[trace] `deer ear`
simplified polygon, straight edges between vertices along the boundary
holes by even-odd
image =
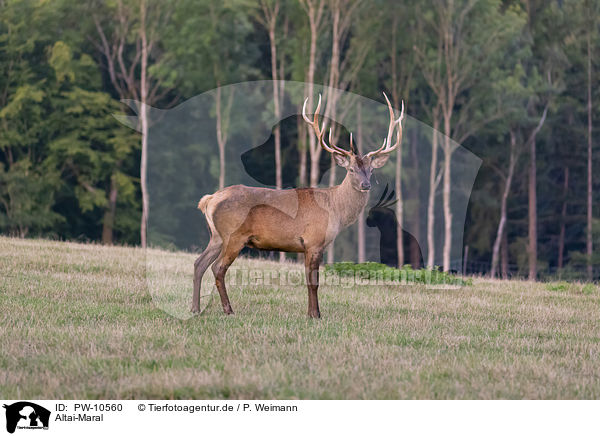
[[[344,168],[348,168],[350,161],[349,157],[344,155],[340,155],[334,152],[333,156],[337,165]]]
[[[389,158],[389,154],[380,154],[375,156],[371,159],[370,166],[373,168],[380,168],[385,165]]]

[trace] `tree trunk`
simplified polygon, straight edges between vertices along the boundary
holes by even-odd
[[[413,219],[415,224],[414,229],[414,238],[410,238],[410,261],[413,268],[416,269],[420,268],[421,264],[421,252],[419,244],[421,232],[420,222],[421,224],[420,213],[420,188],[419,167],[419,163],[417,149],[417,130],[413,129],[411,133],[411,152],[414,169],[414,186],[412,186],[412,190],[414,193],[414,204]]]
[[[271,70],[273,90],[274,115],[276,120],[279,121],[281,113],[280,106],[281,102],[280,93],[281,89],[278,80],[277,53],[277,49],[275,33],[276,29],[277,17],[279,9],[279,3],[278,1],[273,5],[273,9],[269,13],[265,13],[265,21],[267,24],[270,44],[271,64]],[[274,129],[275,165],[275,185],[277,190],[282,190],[282,172],[281,149],[281,132],[280,123],[278,122]],[[279,252],[279,262],[285,261],[285,252]]]
[[[147,159],[148,137],[147,100],[148,93],[147,82],[148,47],[146,33],[146,5],[145,0],[141,0],[140,5],[140,35],[142,48],[141,59],[141,73],[140,90],[141,104],[139,117],[141,125],[142,141],[140,171],[140,175],[142,198],[141,238],[141,244],[142,248],[147,248],[147,226],[149,210],[147,186]]]
[[[398,268],[401,268],[405,264],[404,253],[403,226],[404,223],[403,218],[404,214],[403,207],[402,184],[402,144],[400,144],[397,149],[396,154],[395,181],[395,187],[397,199],[396,206],[397,237],[396,239]]]
[[[118,189],[115,176],[113,175],[111,178],[110,189],[108,199],[109,203],[104,215],[103,220],[102,243],[106,245],[113,245],[113,233],[116,211],[116,206],[118,193]]]
[[[438,136],[439,122],[437,114],[434,114],[433,122],[432,153],[430,169],[430,183],[428,199],[427,220],[427,238],[428,244],[427,267],[432,270],[435,266],[435,195],[437,188],[437,177],[438,145]]]
[[[396,207],[396,218],[397,234],[396,238],[397,256],[397,263],[399,269],[405,264],[403,231],[404,221],[404,214],[402,188],[402,155],[403,147],[400,143],[396,152],[395,181],[395,189],[397,198]],[[397,88],[396,53],[396,27],[397,19],[395,16],[392,37],[392,50],[391,54],[392,68],[392,95],[394,107],[398,108],[400,99]]]
[[[592,256],[593,252],[592,213],[592,126],[592,92],[591,75],[592,71],[591,56],[591,45],[590,34],[588,31],[587,38],[587,101],[588,134],[587,161],[587,234],[586,243],[587,265],[587,277],[590,282],[593,278],[593,273]]]
[[[298,183],[298,187],[303,187],[307,186],[307,168],[306,131],[304,127],[303,119],[301,117],[297,117],[297,145],[299,156]]]
[[[341,9],[340,4],[337,0],[332,2],[331,6],[332,10],[332,48],[330,64],[329,89],[331,92],[328,96],[326,104],[325,117],[334,119],[336,115],[337,98],[337,94],[335,90],[339,84],[340,43],[340,27],[339,29]],[[330,164],[329,187],[336,186],[336,164],[333,155],[330,155]],[[334,245],[335,241],[332,241],[327,250],[327,263],[334,263],[334,254],[335,250]],[[333,128],[333,120],[331,127]],[[333,132],[336,138],[335,132]]]
[[[451,162],[453,151],[450,136],[450,115],[446,115],[444,122],[445,137],[444,140],[444,163],[443,186],[443,191],[444,233],[443,258],[443,271],[450,271],[451,265],[452,230],[451,194]]]
[[[509,257],[508,248],[508,238],[507,234],[508,234],[507,226],[505,226],[502,237],[501,250],[501,268],[502,278],[506,281],[509,277],[508,260]]]
[[[529,170],[528,193],[528,235],[529,239],[528,246],[529,280],[537,280],[537,207],[536,188],[537,184],[536,179],[536,141],[534,136],[530,143],[530,163]]]
[[[274,16],[270,23],[269,34],[271,54],[271,64],[273,87],[274,114],[276,119],[279,120],[281,111],[280,110],[280,97],[279,93],[280,89],[277,81],[278,77],[277,72],[277,52],[275,36],[275,30],[276,20]],[[276,179],[275,181],[276,189],[282,189],[282,179],[281,156],[281,136],[280,125],[279,123],[274,127],[275,159]]]
[[[565,234],[566,232],[567,205],[567,203],[569,184],[569,167],[564,167],[563,200],[561,215],[561,223],[558,244],[558,255],[557,266],[560,272],[564,265]]]
[[[357,226],[358,224],[358,262],[363,264],[366,260],[365,225],[364,208],[360,213],[358,219]],[[362,116],[362,111],[360,102],[357,107],[357,142],[356,144],[359,152],[362,156],[363,144]]]
[[[335,186],[336,165],[332,154],[330,157],[330,164],[329,183],[329,187]],[[334,263],[335,243],[334,239],[327,248],[327,263],[331,264]]]
[[[223,189],[225,186],[225,143],[223,135],[221,107],[222,91],[219,83],[217,83],[217,88],[215,97],[216,99],[216,128],[217,140],[219,152],[219,189]]]
[[[500,218],[495,239],[493,246],[492,257],[492,262],[490,274],[491,278],[495,278],[497,270],[500,253],[500,247],[504,232],[507,219],[507,200],[510,192],[516,161],[516,138],[514,133],[511,129],[510,134],[510,158],[508,172],[506,176],[505,183],[502,195],[501,202]]]
[[[323,2],[319,3],[318,9],[315,9],[315,5],[312,1],[307,3],[307,12],[309,20],[310,32],[310,40],[309,63],[307,74],[307,89],[308,107],[314,111],[314,79],[316,59],[316,54],[318,35],[318,29],[323,9]],[[319,163],[321,151],[320,145],[316,143],[316,139],[310,127],[307,123],[306,126],[309,142],[309,148],[311,164],[310,165],[310,187],[317,187],[319,178]]]

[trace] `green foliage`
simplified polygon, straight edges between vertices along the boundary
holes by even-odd
[[[435,87],[455,78],[449,134],[485,161],[472,194],[465,232],[466,244],[470,246],[469,261],[488,264],[497,226],[511,131],[516,137],[519,155],[508,203],[508,263],[512,274],[527,273],[527,166],[530,158],[524,146],[546,103],[550,102],[547,121],[537,136],[538,269],[543,280],[558,275],[565,281],[581,278],[589,260],[585,252],[588,59],[591,65],[592,121],[600,118],[599,48],[600,0],[537,1],[457,0],[453,2],[373,0],[362,4],[350,23],[340,55],[342,82],[349,79],[348,90],[378,100],[382,90],[405,99],[407,114],[431,124],[433,110],[446,94]],[[114,82],[139,81],[139,4],[136,0],[112,1],[85,0],[81,2],[9,0],[0,4],[0,232],[23,235],[43,234],[69,238],[100,239],[104,225],[111,225],[119,242],[136,243],[140,215],[139,135],[119,124],[111,115],[122,110]],[[258,22],[262,11],[251,0],[177,0],[173,2],[148,1],[148,22],[161,24],[151,29],[150,76],[162,85],[155,89],[153,106],[164,107],[220,85],[271,77],[268,31]],[[300,1],[281,1],[275,32],[284,79],[305,81],[309,52],[310,30],[307,15]],[[174,213],[152,216],[154,228],[188,228],[193,215],[184,213],[200,188],[191,178],[188,184],[167,189]],[[326,84],[330,68],[332,24],[331,7],[326,3],[318,33],[315,82]],[[215,141],[207,138],[205,151],[185,150],[180,159],[203,173],[219,176]],[[124,32],[125,48],[110,61],[125,64],[127,71],[111,79],[96,22],[101,24],[109,38]],[[450,42],[459,48],[445,59],[439,43],[445,23],[451,23]],[[563,204],[566,208],[563,268],[558,269],[558,243],[561,232]],[[224,130],[244,131],[243,117],[229,120],[224,112]],[[295,132],[283,132],[283,142],[294,146],[302,140]],[[600,198],[594,173],[593,214],[597,218]],[[355,247],[338,244],[335,249],[349,258],[355,255]],[[295,169],[297,155],[292,152],[284,156],[284,166]],[[201,129],[214,129],[215,111],[208,113]],[[179,246],[185,242],[157,234],[155,240]],[[597,131],[593,130],[594,169],[598,167]],[[600,229],[594,218],[594,248],[600,247]],[[591,261],[598,277],[600,250],[595,250]],[[567,192],[563,194],[564,170],[572,171]],[[395,167],[389,164],[378,173],[392,176]],[[404,175],[413,170],[410,159],[405,159]],[[410,186],[404,188],[406,202],[413,198]],[[164,180],[178,168],[163,168]],[[130,25],[122,29],[121,12]],[[116,194],[116,204],[111,205],[111,192]],[[223,94],[223,111],[229,96]],[[364,114],[364,124],[372,121]]]
[[[461,286],[468,285],[472,285],[472,280],[463,278],[437,269],[432,270],[426,269],[413,269],[410,265],[406,265],[399,269],[375,262],[356,263],[348,262],[339,262],[325,265],[325,272],[335,274],[342,278],[355,278],[358,280],[382,280],[385,282],[399,282],[413,284],[444,285],[456,285]]]
[[[59,183],[58,175],[50,171],[40,172],[33,168],[29,160],[23,159],[6,170],[0,167],[0,229],[4,229],[6,233],[17,236],[24,237],[30,234],[40,234],[41,231],[55,226],[65,219],[50,209],[54,200],[54,191]]]
[[[67,79],[71,81],[75,79],[72,63],[72,53],[70,47],[62,41],[57,41],[52,48],[50,57],[49,64],[55,71],[56,79],[59,83]]]
[[[179,0],[173,13],[171,24],[164,32],[164,44],[167,51],[165,60],[155,72],[165,80],[172,83],[177,76],[179,82],[179,87],[185,96],[189,97],[217,86],[247,80],[256,71],[253,65],[258,55],[256,47],[251,41],[253,3],[246,0],[231,0],[220,2],[208,0]]]
[[[563,281],[564,282],[547,283],[545,286],[547,290],[557,292],[563,292],[567,291],[571,288],[571,284],[568,283]]]
[[[582,287],[581,292],[584,294],[589,295],[597,293],[598,289],[596,285],[589,283],[587,284],[586,284]]]

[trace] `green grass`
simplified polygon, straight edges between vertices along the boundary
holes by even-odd
[[[472,285],[472,280],[463,278],[435,269],[422,269],[414,270],[409,264],[399,269],[375,262],[356,263],[348,262],[337,262],[337,263],[325,265],[324,270],[326,274],[331,273],[341,277],[350,277],[360,280],[378,280],[387,282],[436,285],[444,285],[457,286]]]
[[[571,286],[572,285],[566,282],[562,281],[560,282],[552,283],[548,283],[545,285],[546,289],[550,291],[561,292],[565,292],[569,290]]]
[[[306,318],[307,293],[303,286],[264,284],[230,285],[229,293],[236,315],[224,316],[217,296],[203,300],[210,303],[202,315],[181,320],[157,308],[150,294],[156,296],[162,307],[179,316],[188,316],[194,255],[150,250],[147,257],[141,249],[0,238],[0,398],[100,399],[157,398],[483,398],[600,398],[600,293],[595,286],[570,285],[558,292],[539,282],[474,280],[471,286],[449,289],[418,284],[386,286],[348,286],[322,285],[320,291],[321,321]],[[302,274],[304,267],[240,259],[233,265]]]

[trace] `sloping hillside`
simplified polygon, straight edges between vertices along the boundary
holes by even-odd
[[[167,311],[188,315],[194,254],[153,251],[147,254],[140,249],[44,241],[0,238],[0,398],[487,398],[600,398],[600,294],[597,289],[578,285],[554,286],[516,281],[509,282],[476,280],[474,285],[452,290],[429,289],[421,285],[389,286],[359,286],[323,285],[320,294],[322,319],[317,321],[306,318],[307,291],[291,279],[283,286],[251,278],[228,285],[235,316],[224,316],[216,295],[201,316],[180,319],[157,308],[147,284]],[[234,265],[249,271],[282,271],[279,264],[238,259]],[[300,277],[304,268],[289,263],[282,269]]]

